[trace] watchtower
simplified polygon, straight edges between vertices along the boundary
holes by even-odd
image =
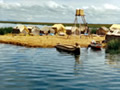
[[[88,33],[89,32],[86,20],[85,21],[85,17],[84,10],[82,9],[76,9],[75,19],[74,22],[74,26],[72,27],[77,27],[77,24],[80,26],[78,27],[80,32],[80,36],[81,34],[81,28],[82,26],[80,25],[83,23],[83,24],[85,28],[85,32],[83,33]],[[81,21],[80,18],[81,20],[82,18],[82,23],[81,23],[80,20]],[[78,22],[79,19],[80,21]]]

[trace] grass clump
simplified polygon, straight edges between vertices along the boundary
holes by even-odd
[[[114,40],[112,40],[107,43],[106,53],[115,54],[116,54],[120,53],[120,40],[116,39]]]
[[[11,27],[6,27],[4,28],[0,28],[0,35],[2,35],[7,34],[12,32],[13,28]]]
[[[97,28],[92,28],[91,30],[91,34],[96,34]]]

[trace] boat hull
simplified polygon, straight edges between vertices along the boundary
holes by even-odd
[[[66,52],[71,53],[76,55],[80,55],[80,48],[78,47],[76,47],[68,45],[56,45],[55,47],[57,50]]]
[[[91,44],[90,47],[95,50],[101,50],[102,45],[100,44]]]

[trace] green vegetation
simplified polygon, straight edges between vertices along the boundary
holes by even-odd
[[[112,40],[107,43],[106,53],[115,54],[116,54],[120,53],[120,41],[117,39],[113,40]]]
[[[0,23],[6,23],[19,24],[27,24],[40,25],[46,25],[51,26],[58,23],[53,22],[29,22],[15,21],[0,21]],[[91,28],[91,34],[96,34],[96,32],[97,28],[101,28],[99,27],[104,26],[108,28],[112,25],[110,24],[88,24],[88,27]],[[8,28],[0,28],[0,35],[5,35],[3,34],[11,33],[12,32],[12,28],[10,27]],[[75,24],[73,23],[60,23],[63,24],[65,26],[72,26]],[[76,25],[79,26],[79,24]],[[83,25],[83,24],[82,23],[82,25]]]
[[[0,28],[0,35],[2,35],[7,34],[12,32],[13,28],[11,27],[6,27],[4,28]]]
[[[51,26],[58,23],[54,22],[31,22],[17,21],[0,21],[0,23],[6,23],[19,24],[27,24],[40,25],[46,25]],[[88,27],[91,28],[98,28],[102,26],[104,26],[108,28],[113,24],[88,24]],[[60,23],[66,26],[73,26],[75,24],[73,23]],[[79,26],[79,25],[80,24],[76,25]]]
[[[89,24],[87,25],[91,28],[101,28],[99,27],[104,26],[108,28],[113,24]]]
[[[92,28],[90,32],[92,33],[90,34],[96,34],[97,28]]]

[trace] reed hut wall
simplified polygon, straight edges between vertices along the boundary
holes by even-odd
[[[111,40],[119,39],[120,41],[120,35],[106,35],[105,39],[107,43],[108,42]]]
[[[70,30],[66,30],[66,34],[68,35],[72,35],[72,31]]]
[[[20,32],[20,30],[18,29],[13,29],[12,32],[12,34],[19,34]]]
[[[96,31],[96,34],[99,35],[106,35],[107,32],[105,30],[101,29],[100,29]]]
[[[98,35],[106,35],[109,30],[109,29],[105,27],[102,27],[100,28],[96,31],[97,36]]]

